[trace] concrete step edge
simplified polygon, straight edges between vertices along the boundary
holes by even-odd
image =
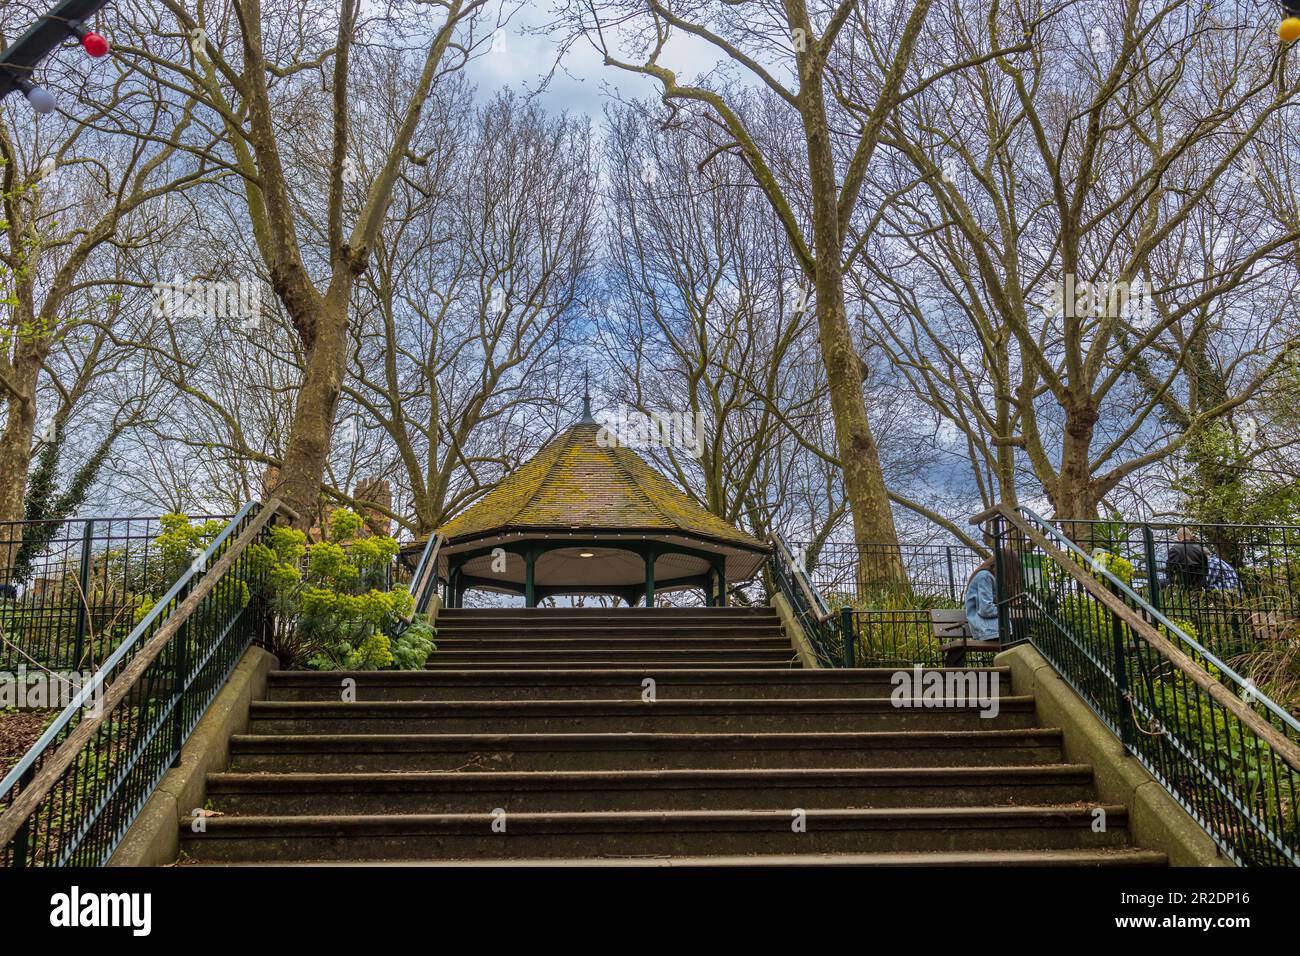
[[[569,672],[556,670],[522,676],[515,671],[458,671],[447,669],[431,672],[424,670],[363,671],[270,671],[268,677],[270,682],[336,683],[343,678],[351,678],[359,682],[436,684],[444,681],[465,680],[472,682],[489,682],[497,677],[515,682],[560,682],[569,678],[584,683],[596,683],[634,677],[639,679],[645,676],[640,668],[623,668],[604,672],[580,669]],[[897,670],[890,668],[835,669],[794,669],[787,673],[770,669],[714,668],[673,670],[670,680],[684,682],[699,678],[730,682],[774,682],[795,681],[813,683],[887,681]],[[941,671],[995,673],[1010,678],[1010,668],[1001,668],[935,669]]]
[[[979,711],[979,703],[937,707],[922,706],[920,701],[909,707],[899,707],[889,697],[835,698],[679,698],[661,699],[651,703],[636,699],[515,700],[511,701],[480,700],[416,701],[254,701],[250,706],[250,716],[352,716],[455,713],[504,714],[645,714],[653,712],[664,714],[716,713],[720,712],[751,713],[882,711],[906,710],[948,712]],[[1034,698],[1026,694],[998,698],[999,710],[1033,710]]]
[[[1011,785],[1031,783],[1085,783],[1093,778],[1092,765],[1066,763],[968,767],[889,768],[715,769],[552,771],[459,771],[249,773],[226,771],[207,774],[208,788],[220,792],[250,792],[317,790],[324,792],[382,792],[429,789],[517,788],[530,791],[562,788],[632,790],[654,786],[689,788],[724,785],[738,787],[821,786],[918,786]]]
[[[973,730],[926,730],[904,731],[686,733],[663,732],[601,733],[465,733],[443,734],[235,734],[230,739],[232,747],[265,746],[273,742],[308,746],[312,749],[379,744],[415,746],[470,747],[489,749],[570,747],[601,748],[636,746],[647,748],[696,748],[725,745],[728,749],[753,749],[760,746],[806,749],[858,749],[871,746],[895,748],[904,745],[910,747],[1019,745],[1024,741],[1046,745],[1060,744],[1063,735],[1059,727]]]
[[[827,830],[887,828],[936,829],[960,826],[966,829],[1000,829],[1012,827],[1092,827],[1097,809],[1105,812],[1109,831],[1127,825],[1127,809],[1122,805],[1084,802],[1063,805],[834,809],[805,809],[808,827]],[[743,830],[773,826],[788,831],[792,814],[785,810],[682,810],[566,812],[518,812],[509,814],[510,832],[616,832],[623,829],[707,832],[712,829]],[[239,836],[258,831],[289,835],[325,832],[340,838],[378,833],[435,833],[467,829],[480,830],[495,820],[492,813],[465,814],[387,814],[220,816],[206,818],[207,833],[194,835],[202,839]],[[180,826],[189,835],[189,821]]]
[[[656,856],[545,858],[462,860],[448,859],[414,860],[299,861],[251,862],[196,861],[188,865],[241,867],[250,866],[329,867],[349,866],[440,867],[750,867],[863,867],[876,866],[899,867],[936,867],[1033,866],[1053,867],[1122,866],[1167,866],[1168,858],[1164,853],[1128,846],[1090,849],[1025,850],[1013,851],[923,851],[909,852],[692,856]]]

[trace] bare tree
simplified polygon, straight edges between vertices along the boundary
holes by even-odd
[[[876,442],[868,418],[862,383],[863,367],[846,309],[844,276],[850,225],[859,209],[864,184],[886,118],[908,95],[909,70],[931,3],[873,7],[853,0],[814,4],[791,0],[778,7],[753,1],[719,5],[697,2],[573,0],[566,8],[570,28],[590,41],[608,66],[654,78],[668,104],[699,104],[720,130],[716,148],[740,155],[782,224],[795,259],[815,292],[820,352],[825,367],[846,494],[858,543],[896,543],[897,538]],[[685,35],[708,44],[726,67],[743,72],[766,96],[750,95],[740,86],[706,78],[686,83],[667,65],[672,37]],[[784,112],[797,132],[801,152],[773,148],[755,133],[754,111],[764,109]],[[832,65],[861,76],[871,95],[850,96],[835,87]],[[889,568],[895,578],[906,578],[901,560]],[[626,50],[615,44],[614,35],[625,40]]]
[[[475,33],[487,0],[440,0],[365,11],[356,0],[308,4],[238,0],[225,7],[189,8],[179,0],[163,0],[163,5],[191,40],[189,56],[177,60],[145,54],[160,72],[199,95],[225,131],[228,163],[242,176],[246,217],[270,282],[302,344],[304,367],[275,489],[310,525],[316,516],[346,367],[349,320],[357,278],[366,271],[402,171],[410,161],[423,162],[415,136],[426,101],[441,75],[461,68],[483,35]],[[381,150],[366,151],[350,133],[359,102],[383,117],[388,126]],[[295,152],[324,155],[324,190],[296,179],[308,166],[291,162]],[[408,58],[418,64],[414,82],[400,90],[383,82],[392,75],[382,67],[394,58]]]
[[[608,258],[606,303],[600,318],[601,376],[623,408],[647,416],[681,415],[691,425],[676,443],[642,449],[712,512],[763,537],[776,528],[798,528],[798,537],[826,538],[840,522],[846,510],[834,457],[816,448],[821,424],[828,409],[824,372],[816,358],[813,319],[799,288],[803,276],[789,251],[784,232],[736,156],[713,156],[705,139],[682,126],[703,121],[682,111],[666,128],[649,104],[633,104],[609,111],[604,140]]]
[[[430,162],[414,168],[397,191],[389,221],[376,240],[375,263],[358,290],[358,312],[368,318],[354,327],[345,401],[362,427],[376,430],[386,464],[409,500],[411,530],[423,535],[491,488],[553,430],[562,395],[574,387],[578,366],[572,358],[582,345],[573,329],[592,258],[595,167],[586,122],[547,115],[537,106],[502,93],[468,116],[454,115],[469,93],[458,88],[431,117],[421,141]],[[333,484],[349,485],[352,474]]]
[[[133,313],[123,307],[123,288],[139,285],[132,261],[138,251],[166,239],[152,208],[166,196],[221,178],[223,171],[205,162],[180,162],[192,150],[201,155],[214,147],[214,140],[193,124],[194,102],[134,70],[127,58],[118,57],[85,78],[53,64],[45,81],[65,106],[55,115],[40,118],[10,98],[0,110],[0,288],[0,397],[5,415],[0,440],[0,520],[16,520],[24,515],[24,493],[36,447],[57,458],[69,420],[96,380],[122,358],[118,338]],[[102,459],[104,437],[117,437],[129,416],[109,423],[107,434],[93,437],[91,459]],[[0,554],[0,566],[9,566],[11,556]],[[129,44],[132,30],[124,26],[122,35]]]
[[[890,116],[882,143],[898,161],[881,181],[888,234],[876,233],[862,281],[889,293],[888,311],[909,320],[902,334],[879,322],[881,337],[909,368],[917,387],[970,439],[971,454],[989,465],[985,496],[1015,499],[1015,451],[1021,451],[1059,516],[1088,518],[1126,477],[1182,449],[1193,435],[1243,403],[1275,373],[1295,346],[1275,335],[1277,271],[1291,258],[1300,230],[1265,206],[1248,170],[1254,148],[1279,134],[1298,85],[1282,51],[1250,42],[1256,30],[1189,1],[1152,8],[1133,0],[1124,4],[1077,3],[1042,16],[1034,5],[948,3],[942,44],[957,45],[956,58],[984,61],[933,84]],[[1195,367],[1207,349],[1232,349],[1231,372],[1213,387]],[[1029,50],[997,54],[1002,38],[1032,31],[1039,39]]]

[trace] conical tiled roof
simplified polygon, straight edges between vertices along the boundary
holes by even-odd
[[[765,544],[701,507],[626,446],[605,447],[599,440],[601,426],[586,418],[556,437],[487,495],[438,529],[451,543],[504,531],[614,531],[685,534],[745,548],[767,552]]]

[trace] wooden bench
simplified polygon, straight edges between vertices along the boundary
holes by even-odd
[[[1000,641],[973,640],[968,626],[965,609],[931,609],[929,613],[932,627],[932,634],[940,643],[940,649],[944,655],[944,667],[961,667],[968,653],[974,651],[997,651],[1001,649]]]

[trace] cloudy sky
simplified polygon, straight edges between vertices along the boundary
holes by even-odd
[[[505,85],[519,92],[537,91],[555,65],[562,35],[544,29],[551,18],[546,6],[526,4],[507,24],[491,49],[486,47],[467,70],[481,96],[489,96]],[[571,46],[542,94],[542,102],[551,110],[587,113],[597,118],[612,97],[639,98],[657,93],[658,82],[604,65],[598,52],[585,39]],[[669,42],[661,62],[688,80],[712,69],[718,61],[707,42],[680,34]],[[617,31],[606,34],[617,40]]]

